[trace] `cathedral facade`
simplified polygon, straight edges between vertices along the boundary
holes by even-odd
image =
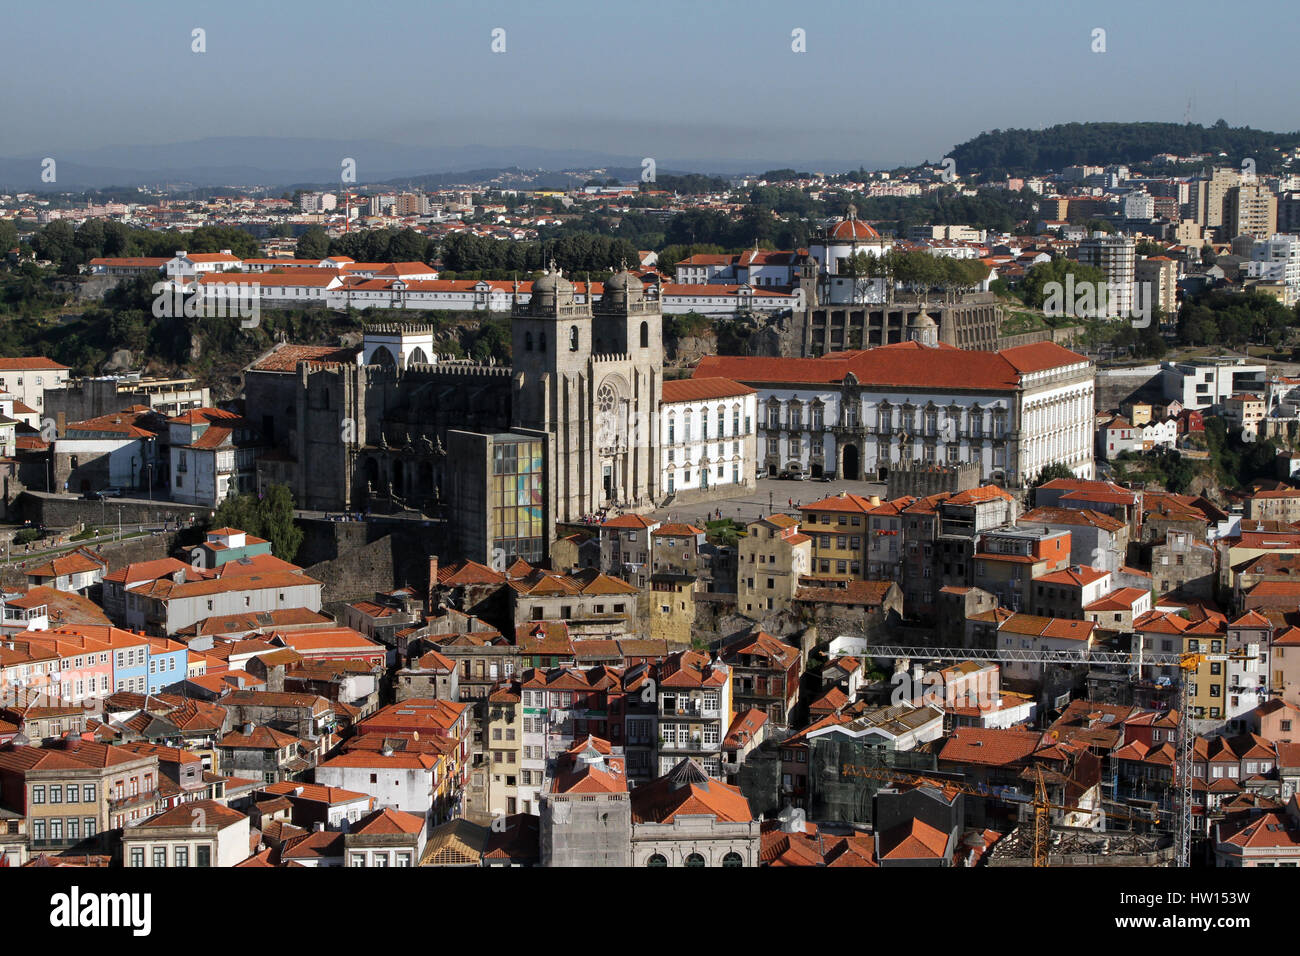
[[[635,507],[654,504],[665,492],[660,488],[661,454],[657,425],[663,378],[662,316],[658,299],[647,295],[639,279],[623,268],[610,277],[597,304],[576,301],[573,286],[554,266],[533,283],[530,301],[512,310],[512,426],[551,434],[548,486],[553,516],[559,522],[579,520],[609,505]]]

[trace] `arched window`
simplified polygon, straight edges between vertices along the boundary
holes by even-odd
[[[539,333],[539,340],[538,351],[545,352],[547,347],[546,338],[546,334],[544,331]]]
[[[737,852],[730,852],[723,857],[722,864],[723,867],[743,867],[743,859]]]
[[[329,410],[331,406],[330,390],[326,389],[323,392],[323,405],[324,409]]]
[[[640,325],[640,347],[643,349],[648,348],[649,332],[647,322],[643,321]]]
[[[655,853],[657,854],[652,855],[647,862],[647,867],[667,867],[667,859],[661,854]]]
[[[525,332],[525,351],[533,351],[533,336],[531,332]]]
[[[571,326],[569,336],[569,346],[570,350],[575,352],[579,350],[579,331],[577,325]]]
[[[706,862],[703,856],[698,853],[692,853],[685,859],[685,867],[706,867]]]

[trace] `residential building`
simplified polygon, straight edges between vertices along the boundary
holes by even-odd
[[[722,657],[732,670],[732,707],[737,711],[754,709],[766,715],[775,726],[787,726],[791,713],[798,703],[802,666],[802,656],[799,649],[761,630],[722,647]]]
[[[695,651],[681,651],[671,655],[658,669],[657,698],[658,765],[660,774],[667,773],[684,759],[690,757],[712,777],[721,778],[721,749],[722,739],[734,715],[732,674],[728,665]]]
[[[133,826],[154,814],[159,797],[159,760],[155,754],[138,754],[125,749],[72,737],[53,747],[13,746],[0,751],[0,791],[4,805],[24,814],[32,849],[67,849],[86,841],[91,845],[102,846],[105,832]]]
[[[383,806],[361,818],[347,830],[343,837],[346,866],[395,867],[413,867],[421,859],[425,846],[428,827],[424,814],[407,812]]]
[[[45,389],[63,389],[68,382],[71,368],[43,357],[23,357],[19,358],[0,358],[0,392],[6,392],[13,396],[15,403],[21,403],[43,415],[45,414]]]
[[[1245,235],[1261,240],[1266,239],[1277,231],[1277,198],[1266,184],[1244,182],[1228,188],[1224,195],[1223,236],[1226,241]]]
[[[1082,264],[1101,270],[1106,276],[1106,302],[1096,301],[1096,317],[1131,317],[1150,307],[1150,300],[1137,301],[1138,290],[1135,284],[1136,262],[1135,242],[1132,236],[1096,232],[1076,245],[1073,256]]]
[[[130,868],[193,867],[233,867],[250,856],[250,820],[246,815],[213,800],[201,800],[166,810],[124,831],[121,840],[123,865]]]
[[[175,501],[215,508],[231,494],[256,490],[256,458],[265,449],[251,423],[233,413],[214,408],[190,409],[169,421],[171,499]]]

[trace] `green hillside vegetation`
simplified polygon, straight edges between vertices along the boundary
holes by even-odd
[[[1180,155],[1224,153],[1221,163],[1238,166],[1245,157],[1255,160],[1257,173],[1271,172],[1279,163],[1279,150],[1300,144],[1300,132],[1278,133],[1243,127],[1230,127],[1223,119],[1210,126],[1154,122],[1104,123],[1092,122],[1060,124],[1039,130],[1025,129],[992,130],[954,147],[949,155],[956,161],[959,174],[968,175],[975,170],[987,177],[1040,174],[1074,165],[1140,164],[1163,152]]]

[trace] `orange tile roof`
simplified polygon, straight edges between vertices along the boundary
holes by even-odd
[[[249,368],[254,371],[287,373],[295,371],[299,362],[306,362],[315,365],[355,364],[359,351],[359,347],[310,346],[304,345],[282,345]]]
[[[1017,525],[1052,524],[1085,525],[1095,527],[1112,533],[1125,527],[1123,522],[1113,517],[1091,509],[1080,509],[1042,506],[1024,514],[1017,521]]]
[[[683,537],[691,537],[706,533],[703,529],[688,523],[671,523],[662,525],[651,533],[656,537],[668,536]]]
[[[1012,495],[997,485],[985,485],[979,487],[955,493],[946,499],[946,504],[960,506],[996,499],[1012,500]]]
[[[1053,572],[1042,575],[1033,579],[1034,583],[1040,583],[1081,587],[1088,585],[1108,576],[1111,572],[1084,565],[1085,566],[1073,566]]]
[[[1036,732],[1019,730],[999,730],[975,727],[960,727],[954,729],[952,736],[946,740],[939,754],[939,760],[961,763],[996,766],[1001,766],[1025,760],[1039,748],[1043,736]]]
[[[0,359],[0,372],[19,371],[71,370],[69,367],[44,357],[9,357]]]
[[[755,394],[755,389],[726,378],[718,377],[695,377],[697,378],[669,380],[662,383],[662,402],[667,403],[705,401]]]
[[[1117,611],[1132,610],[1134,604],[1144,596],[1149,595],[1150,591],[1131,587],[1124,587],[1116,590],[1089,604],[1084,607],[1084,611]]]
[[[219,830],[248,819],[245,815],[213,800],[200,800],[185,803],[155,815],[135,826],[142,828],[192,827],[201,812],[205,825],[217,824]]]
[[[608,520],[601,525],[602,528],[637,530],[648,528],[660,522],[639,514],[624,514]]]
[[[944,857],[951,836],[917,818],[914,818],[882,835],[882,843],[892,844],[892,848],[881,854],[881,858],[894,860],[907,859],[932,859]]]
[[[375,835],[418,834],[423,830],[425,823],[423,818],[414,814],[386,807],[363,817],[350,826],[349,832],[353,834]]]
[[[841,382],[850,373],[869,386],[927,387],[948,390],[1004,391],[1018,387],[1023,374],[1089,361],[1084,357],[1053,343],[1042,343],[994,352],[967,351],[942,343],[932,348],[915,342],[902,342],[857,352],[841,352],[815,359],[792,359],[732,356],[704,356],[695,369],[695,377],[723,377],[746,383],[773,383],[825,384]]]
[[[693,763],[684,769],[684,762],[667,775],[633,790],[631,794],[632,819],[634,823],[671,823],[679,816],[712,816],[719,822],[739,823],[753,821],[754,817],[748,803],[739,788],[709,778]]]
[[[840,512],[868,513],[872,511],[874,507],[869,499],[858,495],[846,492],[839,495],[834,495],[809,504],[800,506],[800,512],[821,512],[825,511]]]
[[[506,580],[505,576],[480,563],[469,560],[446,566],[439,566],[437,577],[440,585],[450,587],[485,584],[504,584]]]

